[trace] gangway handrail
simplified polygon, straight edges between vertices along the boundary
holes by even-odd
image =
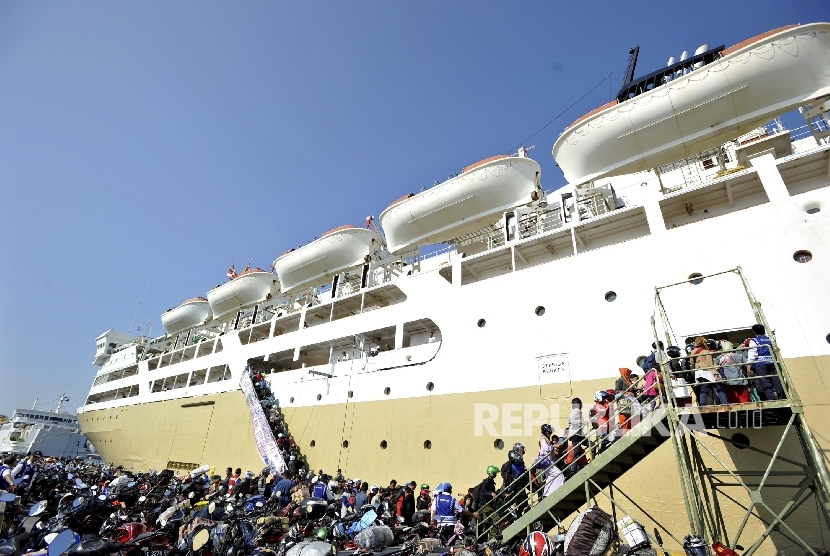
[[[490,514],[477,522],[477,535],[479,539],[492,537],[495,529],[504,523],[505,515],[499,515],[499,510],[506,508],[518,519],[514,509],[546,488],[546,480],[540,480],[538,488],[534,489],[534,472],[542,476],[555,465],[558,469],[578,447],[574,446],[563,453],[560,458],[553,460],[548,466],[531,465],[518,477],[508,485],[504,485],[499,489],[500,497],[507,492],[509,498],[503,501],[498,498],[484,505],[480,510]],[[658,393],[656,397],[646,396],[644,392],[633,398],[641,407],[640,411],[635,411],[621,422],[617,422],[616,426],[609,428],[602,438],[597,438],[597,429],[589,431],[583,436],[584,440],[578,445],[582,447],[583,454],[587,455],[587,447],[596,445],[600,441],[613,436],[615,439],[611,445],[627,434],[632,434],[644,419],[662,405],[663,395],[660,381],[656,379],[652,386]],[[627,388],[623,393],[635,393],[641,383],[645,385],[645,379],[649,373],[646,373]],[[580,473],[594,464],[596,457],[581,470],[565,481],[574,480]],[[642,406],[653,403],[654,407],[644,413]],[[616,413],[608,411],[609,424],[612,416],[616,417]],[[591,437],[595,438],[594,444],[589,442]],[[639,404],[643,400],[647,404]],[[620,431],[625,431],[618,437]]]

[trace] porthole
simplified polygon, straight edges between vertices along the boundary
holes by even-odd
[[[428,391],[432,391],[434,389],[434,385],[432,382],[428,382],[426,386],[426,388]]]
[[[504,443],[502,439],[496,439],[493,445],[495,449],[499,450],[503,450],[504,448]]]
[[[612,291],[607,291],[604,297],[604,299],[608,302],[612,302],[616,300],[617,296],[616,292]]]
[[[698,285],[702,283],[704,279],[702,274],[698,273],[693,273],[688,276],[688,281],[689,279],[690,283],[694,285]]]
[[[294,401],[294,397],[290,397],[289,402],[289,403],[293,403]]]
[[[386,387],[384,390],[384,394],[387,395],[389,395],[391,391],[391,389],[390,387]]]
[[[319,393],[316,398],[318,402],[319,401],[320,401],[322,397],[321,393],[320,395]]]
[[[750,441],[748,437],[742,433],[734,433],[731,437],[734,446],[739,449],[745,449],[750,446]]]
[[[534,312],[536,316],[543,316],[545,313],[545,307],[543,306],[537,306]]]
[[[484,319],[480,319],[477,321],[477,325],[479,328],[483,328],[486,324],[486,320]]]
[[[385,450],[386,449],[388,445],[386,440],[382,440],[380,443],[380,448]]]
[[[830,345],[830,333],[828,333],[825,339],[826,339],[827,343],[829,343]]]
[[[348,390],[348,398],[353,398],[354,394],[354,392],[350,390],[349,392]]]
[[[344,440],[342,443],[342,447],[344,448],[348,448],[349,444],[348,440]]]
[[[793,258],[796,262],[801,263],[806,263],[811,261],[812,257],[812,252],[805,250],[798,250],[793,254]]]
[[[316,442],[315,440],[311,440],[310,443],[310,447],[314,447],[316,446]]]
[[[431,441],[429,440],[425,440],[423,445],[424,447],[424,449],[431,449],[432,445]]]
[[[811,206],[813,207],[808,207],[806,210],[807,214],[816,214],[820,212],[820,207],[816,206]]]

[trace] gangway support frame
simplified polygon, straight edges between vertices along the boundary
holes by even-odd
[[[629,513],[614,492],[618,493],[680,545],[684,536],[691,532],[701,535],[709,546],[717,540],[731,547],[742,541],[748,547],[742,556],[752,556],[774,532],[803,549],[807,555],[818,556],[818,550],[786,521],[811,498],[815,498],[819,532],[830,531],[830,477],[824,457],[804,417],[802,403],[786,368],[774,335],[770,335],[774,364],[787,399],[737,404],[693,407],[679,403],[673,387],[661,388],[662,403],[655,399],[652,411],[643,413],[642,420],[546,497],[541,492],[546,479],[535,469],[526,473],[542,486],[532,484],[516,487],[518,480],[507,488],[510,499],[485,505],[489,511],[477,522],[479,540],[486,540],[499,536],[504,543],[540,525],[546,530],[562,527],[566,518],[581,509],[596,505],[598,496],[608,501],[615,516],[618,511]],[[660,522],[613,483],[665,441],[670,437],[689,526],[670,527]],[[650,318],[655,345],[660,341],[656,315],[660,318],[665,341],[674,344],[661,294],[664,289],[722,275],[734,274],[739,277],[756,322],[772,330],[740,267],[655,288],[655,314]],[[762,429],[767,442],[777,439],[775,450],[765,450],[709,430],[731,430]],[[753,454],[753,460],[744,466],[739,459],[721,457],[709,444],[720,442]],[[721,505],[727,503],[746,512],[737,528],[728,528]],[[658,361],[664,384],[672,385],[671,361]],[[758,537],[748,540],[747,528],[752,518],[764,528]],[[802,462],[790,445],[796,435],[803,454]],[[789,499],[779,494],[787,490],[793,491]],[[735,488],[742,491],[741,497],[733,495]]]
[[[830,530],[830,476],[819,447],[803,415],[803,406],[785,365],[774,334],[770,334],[774,364],[786,396],[785,400],[725,406],[728,412],[755,407],[761,412],[789,413],[774,452],[758,449],[689,425],[689,420],[682,418],[691,413],[680,406],[672,388],[667,388],[665,393],[669,407],[669,421],[673,427],[672,439],[690,527],[710,544],[718,540],[729,546],[738,544],[750,518],[754,517],[765,525],[764,531],[742,555],[752,556],[773,532],[777,532],[812,555],[817,556],[816,550],[785,522],[812,494],[818,499],[817,510],[821,517],[817,527],[822,528],[821,519]],[[660,293],[665,289],[718,276],[734,273],[739,277],[757,323],[771,331],[760,302],[751,290],[742,268],[738,267],[706,276],[696,276],[674,284],[655,288],[655,308],[660,317],[666,343],[673,344],[668,319]],[[713,438],[770,458],[764,469],[738,470],[733,463],[724,461],[704,441]],[[746,510],[743,520],[734,535],[730,536],[721,512],[719,496],[725,496]],[[764,498],[764,488],[787,488],[796,491],[777,513]],[[790,433],[795,428],[806,464],[784,456],[780,453]],[[750,502],[748,507],[723,492],[726,487],[742,487]],[[664,384],[673,384],[669,361],[660,361]],[[779,462],[796,467],[800,471],[782,471],[772,469]],[[651,322],[655,345],[660,341],[655,317],[651,316]],[[770,478],[801,479],[797,482],[770,483]],[[715,471],[704,460],[704,454],[723,469]],[[721,476],[729,476],[734,483],[723,483]],[[759,512],[764,509],[773,519],[766,519]],[[757,484],[750,480],[761,476]]]

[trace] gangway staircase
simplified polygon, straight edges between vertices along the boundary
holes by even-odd
[[[607,487],[666,441],[669,437],[668,408],[658,407],[608,448],[551,494],[533,506],[517,520],[502,531],[502,539],[509,539],[519,534],[524,534],[529,523],[539,521],[545,530],[553,529],[586,504],[586,489],[591,482],[602,489]]]
[[[613,482],[630,471],[646,481],[649,473],[666,473],[667,469],[632,468],[667,441],[672,446],[682,497],[689,523],[666,525],[625,494],[625,498],[680,546],[686,533],[695,532],[710,546],[717,541],[731,547],[741,543],[747,547],[743,556],[769,551],[771,543],[763,544],[771,537],[776,550],[791,542],[806,554],[818,556],[826,530],[830,530],[830,476],[825,459],[804,416],[803,406],[772,335],[773,361],[786,399],[725,405],[692,406],[676,397],[674,388],[661,389],[658,397],[630,394],[640,405],[622,424],[612,415],[609,436],[617,439],[545,498],[546,471],[554,468],[532,469],[500,492],[500,497],[481,509],[476,531],[480,541],[498,538],[506,544],[540,526],[545,532],[568,525],[564,521],[580,510],[597,504],[597,500],[604,500],[616,515],[629,513]],[[655,343],[659,340],[657,318],[661,320],[666,345],[674,344],[661,294],[665,289],[688,283],[692,279],[655,289],[655,314],[651,320]],[[737,268],[703,277],[738,276],[757,323],[771,330],[741,268]],[[764,450],[751,445],[744,434],[715,434],[726,428],[732,433],[749,429],[760,430],[768,441],[777,441],[775,450]],[[720,442],[745,451],[755,459],[736,460],[723,457],[709,445]],[[734,503],[747,512],[739,523],[724,519],[720,503]],[[664,384],[671,384],[677,362],[685,357],[659,363]],[[805,526],[804,511],[815,504],[816,524]],[[744,351],[748,348],[739,347],[714,353],[719,354]],[[794,453],[792,440],[798,440],[802,453]],[[629,389],[639,393],[644,377]],[[563,470],[566,456],[561,456],[556,464]],[[799,519],[791,519],[800,507],[802,513]],[[656,548],[656,539],[647,532]],[[598,443],[594,437],[590,450]],[[710,384],[726,383],[722,379]]]

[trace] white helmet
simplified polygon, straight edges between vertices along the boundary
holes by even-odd
[[[604,397],[604,392],[602,391],[597,391],[593,394],[593,398],[595,402],[602,402],[602,401]]]

